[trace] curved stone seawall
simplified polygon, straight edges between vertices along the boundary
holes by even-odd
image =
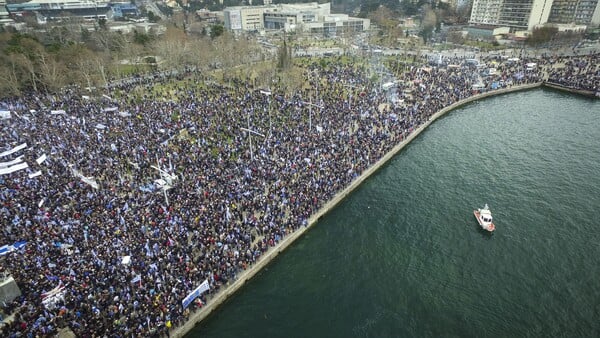
[[[585,90],[567,87],[562,85],[550,82],[544,82],[543,84],[545,88],[546,87],[569,93],[580,95],[593,98],[600,99],[600,95],[599,97],[600,92],[596,92],[589,90]]]
[[[369,177],[379,169],[437,119],[450,111],[470,102],[483,98],[512,92],[540,87],[542,82],[530,84],[515,86],[472,96],[468,98],[455,103],[437,112],[425,123],[365,171],[358,177],[347,187],[336,195],[329,201],[315,214],[310,218],[308,226],[300,228],[293,233],[285,237],[275,246],[271,248],[253,265],[246,270],[239,273],[237,279],[231,284],[226,286],[217,293],[213,295],[205,306],[198,311],[190,315],[189,320],[183,325],[177,328],[171,333],[171,337],[182,337],[190,331],[198,323],[204,319],[238,290],[251,278],[274,259],[278,255],[309,229],[314,226],[321,217],[327,213],[358,187],[363,181]]]

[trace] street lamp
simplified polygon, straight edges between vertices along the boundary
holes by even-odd
[[[309,102],[302,101],[302,103],[309,105],[309,131],[312,131],[312,106],[313,106],[317,107],[321,109],[324,107],[317,104],[313,104],[312,101],[312,97],[311,97]],[[315,75],[317,76],[316,87],[316,91],[315,95],[318,103],[319,97],[319,82],[320,82],[318,70],[314,70],[310,72],[311,75]]]
[[[168,207],[169,203],[167,192],[167,190],[171,189],[173,185],[178,178],[177,175],[171,173],[172,169],[173,170],[170,159],[169,157],[169,171],[163,170],[160,165],[160,161],[156,155],[157,166],[150,166],[155,169],[159,172],[160,178],[154,181],[163,192],[165,201]]]
[[[252,144],[251,135],[254,134],[258,136],[264,137],[266,136],[254,130],[250,129],[250,115],[248,112],[248,128],[245,128],[241,127],[240,129],[244,131],[248,132],[249,141],[249,145],[251,154],[251,160],[253,160],[253,149]]]
[[[308,105],[309,107],[309,131],[312,131],[312,107],[314,106],[320,109],[323,109],[323,106],[315,104],[311,103],[313,102],[308,102],[302,101],[302,103]]]
[[[352,111],[352,106],[351,108],[352,100],[352,95],[351,93],[348,100],[349,110]],[[350,84],[343,84],[344,87],[353,88],[355,89],[359,87],[358,86]]]
[[[272,133],[272,129],[271,110],[271,97],[272,93],[271,91],[261,90],[260,89],[260,93],[267,96],[268,98],[268,107],[269,125],[269,137],[270,137]]]

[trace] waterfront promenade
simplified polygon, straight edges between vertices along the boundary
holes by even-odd
[[[276,245],[268,250],[261,259],[248,269],[242,272],[236,281],[226,287],[210,298],[208,303],[201,309],[192,315],[185,324],[177,328],[171,333],[171,337],[182,337],[213,312],[231,296],[243,287],[246,282],[248,281],[270,263],[282,252],[318,223],[319,219],[333,209],[345,198],[355,190],[365,180],[375,173],[407,145],[424,131],[439,118],[455,109],[471,102],[493,96],[506,94],[518,91],[523,91],[538,88],[544,83],[539,82],[535,83],[519,85],[508,88],[480,94],[462,100],[442,109],[433,115],[429,120],[419,127],[404,140],[396,146],[354,180],[353,180],[349,186],[338,193],[313,215],[309,218],[308,225],[297,230],[293,233],[289,235]]]
[[[137,85],[145,90],[144,100],[135,103],[127,94],[116,100],[85,101],[74,91],[46,101],[43,109],[35,99],[9,101],[16,115],[2,122],[14,130],[2,138],[3,144],[15,146],[5,156],[21,156],[21,142],[32,145],[33,153],[22,154],[33,168],[2,176],[2,216],[10,226],[3,229],[3,242],[29,241],[25,249],[5,255],[6,269],[12,272],[25,294],[12,305],[17,311],[13,324],[2,329],[7,336],[18,333],[52,334],[57,328],[70,327],[77,336],[108,335],[181,336],[218,306],[362,182],[440,116],[462,104],[491,95],[536,87],[545,79],[539,70],[523,74],[519,68],[507,68],[475,90],[471,85],[478,75],[473,69],[440,69],[417,66],[401,76],[405,87],[397,89],[403,104],[390,105],[388,95],[368,79],[368,72],[341,64],[319,69],[320,78],[310,85],[329,85],[319,91],[323,108],[312,112],[305,103],[311,92],[268,97],[240,81],[233,89],[217,86],[194,88],[194,76],[178,79],[171,102],[151,91],[157,79],[145,79],[117,87],[115,94],[131,92]],[[183,181],[167,193],[168,201],[149,184],[157,176],[156,165],[174,173]],[[206,280],[210,285],[208,293],[186,308],[180,305],[185,296]],[[53,307],[44,306],[39,297],[58,286],[66,291]],[[578,61],[569,80],[593,85],[595,80],[579,77],[584,65],[594,64],[594,58]],[[243,132],[244,128],[267,136],[261,141]],[[347,84],[364,89],[361,93],[348,93]],[[80,180],[72,178],[75,172],[87,174]],[[501,89],[491,87],[503,80]],[[120,114],[109,119],[110,111]],[[46,114],[31,111],[34,107]]]

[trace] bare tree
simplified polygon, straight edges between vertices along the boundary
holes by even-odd
[[[9,55],[7,56],[0,56],[0,93],[5,96],[18,95],[21,93],[21,83],[20,79],[22,70],[16,59],[16,55]]]
[[[196,40],[192,40],[189,46],[191,59],[190,64],[195,66],[199,69],[207,69],[211,59],[212,59],[212,52],[210,49],[210,41],[207,37],[203,37]]]
[[[238,65],[239,55],[236,46],[235,40],[231,34],[225,32],[225,33],[213,39],[213,44],[216,60],[214,61],[219,61],[222,65],[222,67],[232,67]]]
[[[379,6],[377,10],[370,15],[371,20],[375,23],[382,29],[382,34],[386,37],[382,40],[389,45],[393,45],[397,40],[398,38],[402,37],[402,30],[397,19],[393,12],[384,6]]]
[[[435,12],[428,3],[422,6],[423,13],[423,18],[421,24],[421,29],[420,33],[425,43],[427,43],[433,32],[437,24],[437,16]]]
[[[18,63],[23,69],[27,76],[29,84],[34,91],[38,91],[39,80],[37,63],[37,59],[44,53],[46,53],[41,44],[34,40],[30,38],[25,38],[20,40],[18,54],[15,55],[16,59]]]
[[[163,60],[165,66],[173,68],[178,67],[191,61],[191,47],[187,37],[184,31],[175,27],[169,27],[163,36],[155,41],[153,51],[158,56]]]
[[[103,85],[106,86],[108,85],[107,69],[107,65],[109,65],[111,61],[110,56],[109,54],[99,54],[97,53],[94,58],[94,62]]]
[[[63,87],[66,83],[66,68],[64,64],[57,61],[53,56],[43,51],[37,55],[36,62],[38,65],[39,78],[44,85],[46,89],[52,91],[56,91]]]
[[[74,45],[69,48],[64,50],[61,58],[67,58],[72,61],[68,64],[68,68],[73,76],[73,81],[77,82],[90,88],[98,85],[107,83],[107,76],[106,72],[107,66],[110,62],[109,54],[100,52],[94,52],[80,45]]]

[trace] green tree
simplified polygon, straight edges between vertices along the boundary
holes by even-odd
[[[292,52],[290,46],[288,46],[286,37],[284,36],[283,40],[283,44],[278,50],[278,59],[277,68],[280,70],[284,70],[289,68],[292,64]]]
[[[100,29],[105,30],[107,29],[107,20],[105,18],[101,18],[98,20],[98,24],[100,28]]]
[[[133,31],[134,34],[133,39],[134,43],[145,46],[149,44],[152,40],[151,36],[150,35],[145,33],[141,33],[136,30]]]
[[[147,15],[149,22],[154,23],[158,23],[156,22],[160,21],[160,17],[156,15],[153,11],[149,11],[148,10]]]
[[[423,39],[425,44],[429,41],[433,33],[434,26],[424,26],[419,33],[419,37],[420,35]]]
[[[224,34],[224,26],[220,24],[215,24],[210,26],[210,36],[213,40],[214,39]]]

